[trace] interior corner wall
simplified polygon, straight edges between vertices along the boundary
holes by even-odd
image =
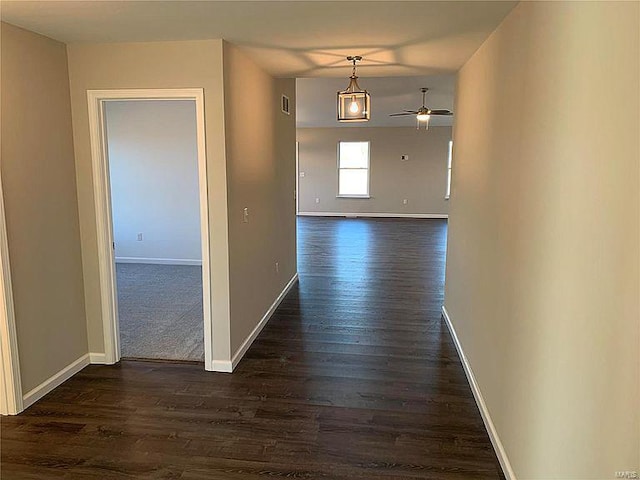
[[[231,326],[232,352],[236,352],[247,339],[296,271],[295,176],[295,79],[273,79],[236,47],[224,42],[224,57],[225,123],[228,189]],[[287,95],[291,102],[291,116],[280,111],[281,94]],[[243,222],[243,209],[248,208],[248,222]],[[274,266],[279,262],[279,272]]]
[[[452,133],[451,127],[432,127],[427,131],[409,127],[337,127],[333,128],[299,128],[297,132],[299,147],[298,171],[305,176],[299,176],[299,199],[298,210],[302,213],[352,213],[413,214],[429,214],[446,215],[449,203],[445,200],[449,143]],[[370,141],[370,198],[338,198],[338,183],[337,154],[339,141]],[[404,161],[400,158],[408,154],[409,159]]]
[[[87,100],[87,90],[138,89],[203,88],[205,100],[204,110],[206,129],[207,183],[209,203],[211,292],[211,309],[213,321],[213,336],[212,343],[214,360],[228,361],[230,357],[229,332],[229,274],[226,171],[224,125],[223,77],[222,66],[222,40],[97,44],[73,44],[68,46],[69,69],[80,218],[89,344],[90,352],[104,352],[103,324],[101,309],[92,168]]]
[[[2,22],[0,27],[2,68],[1,77],[1,157],[2,178],[19,356],[23,393],[27,393],[84,355],[88,353],[78,212],[66,48],[64,44]]]
[[[616,471],[640,471],[640,321],[640,214],[639,31],[640,5],[636,2],[520,2],[459,73],[454,134],[453,185],[450,208],[445,297],[446,307],[517,479],[613,479]]]
[[[195,100],[180,100],[147,100],[106,102],[105,108],[115,249],[116,262],[197,265],[202,262],[196,114]]]

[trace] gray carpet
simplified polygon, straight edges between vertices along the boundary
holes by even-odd
[[[201,266],[129,264],[118,263],[116,267],[117,275],[118,305],[122,357],[179,360],[191,360],[204,361],[203,334],[202,291]]]

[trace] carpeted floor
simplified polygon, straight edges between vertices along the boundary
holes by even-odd
[[[117,275],[118,303],[121,349],[121,356],[125,357],[204,361],[202,297],[202,275],[200,266],[132,264],[118,263],[116,267]]]

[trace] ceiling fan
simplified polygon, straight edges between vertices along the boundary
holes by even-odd
[[[454,114],[450,111],[445,109],[435,109],[433,110],[425,106],[426,96],[429,89],[424,87],[419,90],[422,92],[422,106],[417,110],[405,110],[401,113],[390,114],[391,117],[400,116],[416,115],[417,127],[419,129],[422,123],[428,129],[431,116],[450,116]]]

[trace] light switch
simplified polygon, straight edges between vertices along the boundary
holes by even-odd
[[[243,223],[248,223],[249,219],[249,214],[248,207],[245,207],[243,210]]]

